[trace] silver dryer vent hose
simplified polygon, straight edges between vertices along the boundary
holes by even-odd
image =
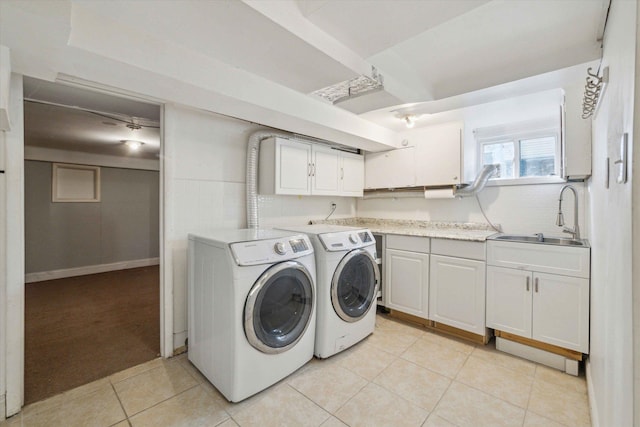
[[[464,187],[460,188],[456,188],[454,195],[457,197],[467,197],[476,195],[479,192],[486,186],[488,180],[495,172],[499,170],[499,165],[492,164],[490,165],[485,165],[478,175],[475,180],[471,185]]]

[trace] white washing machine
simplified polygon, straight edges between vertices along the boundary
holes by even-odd
[[[316,313],[315,262],[312,244],[307,235],[275,230],[224,230],[202,235],[189,235],[188,262],[188,305],[189,311],[188,358],[230,402],[238,402],[264,389],[286,377],[313,358]]]
[[[320,358],[327,358],[357,343],[374,332],[377,301],[377,292],[380,282],[380,275],[376,260],[375,240],[371,232],[367,229],[342,226],[319,224],[294,227],[287,227],[288,231],[304,233],[310,237],[316,255],[317,291],[317,314],[315,347],[314,354]]]

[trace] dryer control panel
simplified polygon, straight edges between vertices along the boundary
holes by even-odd
[[[239,242],[230,244],[231,252],[235,261],[238,265],[245,266],[265,264],[279,262],[298,258],[305,255],[313,254],[313,248],[307,235],[296,235],[295,236],[243,242]]]
[[[318,237],[327,251],[342,251],[355,249],[372,245],[375,245],[375,240],[371,232],[365,228],[360,230],[345,231],[325,233],[319,234]]]

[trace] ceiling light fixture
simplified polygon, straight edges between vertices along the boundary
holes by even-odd
[[[124,143],[131,151],[138,151],[144,144],[144,143],[140,141],[130,140],[125,140]]]

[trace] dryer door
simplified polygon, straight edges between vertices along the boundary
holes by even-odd
[[[262,352],[271,354],[284,352],[295,345],[304,334],[310,322],[313,311],[314,291],[312,278],[308,270],[300,263],[293,261],[288,261],[274,265],[262,274],[251,289],[245,302],[244,315],[244,326],[246,337],[251,345]]]
[[[340,261],[334,274],[331,286],[331,298],[333,307],[337,315],[343,320],[349,322],[354,322],[365,316],[372,306],[376,306],[377,289],[379,282],[379,271],[374,257],[364,249],[358,249],[350,252]]]

